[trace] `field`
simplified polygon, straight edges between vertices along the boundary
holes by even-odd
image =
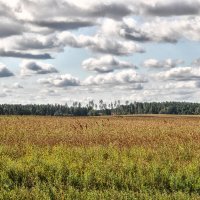
[[[116,200],[121,199],[127,200],[132,199],[153,200],[162,199],[185,200],[191,199],[196,200],[200,199],[200,117],[157,116],[111,117],[90,117],[86,118],[60,117],[36,117],[2,116],[0,119],[0,199],[42,199],[62,199],[100,199]]]

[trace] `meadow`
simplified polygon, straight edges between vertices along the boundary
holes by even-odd
[[[88,199],[93,200],[97,199],[120,200],[138,199],[145,200],[155,200],[159,199],[168,200],[187,200],[189,199],[196,200],[200,199],[200,117],[182,116],[159,116],[154,115],[150,116],[86,117],[50,117],[18,116],[0,116],[0,199],[34,199],[49,200],[75,199],[80,200]]]

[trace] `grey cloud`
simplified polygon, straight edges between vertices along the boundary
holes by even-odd
[[[191,95],[195,93],[195,91],[187,90],[183,89],[185,90],[182,90],[171,92],[171,95],[174,95],[172,94],[177,95],[187,95],[183,98],[185,99],[187,99],[191,98]],[[182,96],[180,97],[181,96],[176,97],[180,100],[182,100]]]
[[[106,17],[118,19],[121,19],[122,17],[130,15],[132,12],[132,10],[125,4],[113,2],[109,4],[99,4],[94,6],[88,14],[92,16],[101,17]]]
[[[126,41],[109,38],[107,38],[102,35],[89,36],[83,35],[76,36],[70,32],[66,31],[55,35],[55,34],[50,35],[45,37],[45,39],[40,40],[39,36],[35,37],[27,35],[26,35],[22,38],[20,38],[16,39],[16,44],[15,42],[14,48],[20,50],[39,50],[54,51],[52,50],[59,52],[59,51],[63,51],[65,46],[69,46],[75,48],[86,48],[94,52],[102,53],[103,54],[122,55],[130,55],[136,52],[141,53],[145,51],[141,46],[133,42],[128,42]]]
[[[5,66],[6,65],[0,64],[0,65],[0,78],[6,77],[10,77],[15,75]]]
[[[68,45],[75,48],[87,48],[91,50],[92,51],[101,53],[106,54],[117,55],[119,56],[124,55],[130,55],[136,52],[140,53],[144,53],[145,51],[141,46],[132,42],[121,41],[119,40],[103,37],[102,35],[95,35],[94,37],[90,36],[83,36],[85,35],[76,36],[70,33],[70,32],[66,32],[60,35],[60,40],[66,45]]]
[[[6,18],[13,19],[14,17],[14,15],[10,7],[9,7],[2,2],[0,2],[0,17],[8,17]]]
[[[3,98],[7,96],[7,94],[5,93],[0,93],[0,98]]]
[[[124,37],[125,39],[134,41],[139,42],[151,42],[156,41],[160,42],[173,43],[177,43],[179,38],[178,38],[176,34],[162,35],[164,36],[157,34],[159,35],[153,35],[156,33],[152,32],[148,32],[148,29],[145,30],[133,28],[131,29],[123,29],[120,31],[120,35]]]
[[[113,55],[122,56],[130,55],[134,53],[142,53],[146,51],[139,45],[133,42],[126,41],[109,38],[105,37],[102,35],[89,36],[83,35],[76,36],[70,32],[61,32],[63,33],[53,34],[43,37],[39,37],[39,35],[34,36],[31,34],[26,34],[21,37],[14,38],[13,40],[9,41],[11,45],[10,49],[15,49],[15,51],[6,51],[0,48],[0,55],[4,57],[15,57],[31,59],[52,59],[51,55],[47,53],[38,54],[28,53],[23,52],[27,50],[33,51],[38,50],[42,50],[46,52],[58,52],[63,51],[65,46],[68,46],[76,48],[85,48],[91,50],[89,51],[105,54],[109,54]]]
[[[90,71],[94,71],[100,73],[104,73],[113,72],[114,70],[121,69],[132,68],[136,68],[136,66],[131,63],[130,63],[126,61],[122,61],[117,59],[117,58],[110,56],[102,56],[104,57],[96,58],[90,58],[82,62],[82,67],[87,70]]]
[[[32,61],[25,61],[21,64],[20,68],[21,66],[21,75],[26,76],[26,75],[39,74],[43,74],[58,73],[58,72],[52,65],[44,63]]]
[[[59,42],[57,36],[53,34],[48,35],[43,38],[43,37],[36,35],[33,36],[33,35],[26,34],[22,36],[24,37],[20,37],[15,39],[15,43],[13,46],[15,49],[20,50],[51,50],[56,49],[63,48],[61,43]]]
[[[119,1],[117,2],[113,0],[111,1],[94,1],[91,3],[90,1],[86,1],[83,3],[78,3],[81,1],[76,0],[71,3],[71,1],[49,0],[43,1],[39,1],[21,0],[20,3],[22,8],[27,10],[34,18],[38,19],[42,19],[46,18],[51,19],[55,17],[69,17],[73,18],[80,17],[95,19],[106,17],[111,18],[117,19],[121,19],[126,16],[137,15],[163,16],[171,16],[194,15],[198,15],[200,12],[200,2],[197,0],[181,0],[175,1],[171,0],[165,1],[160,0],[148,1],[144,0],[136,1]],[[40,10],[40,12],[37,11]]]
[[[64,17],[71,17],[71,18],[75,17],[94,18],[109,17],[119,19],[132,13],[132,10],[128,7],[131,7],[122,3],[110,2],[111,3],[100,2],[96,2],[92,4],[88,1],[88,5],[84,6],[80,5],[80,3],[76,1],[72,3],[71,2],[54,0],[49,0],[37,2],[35,1],[33,1],[25,0],[21,1],[21,7],[23,7],[28,10],[29,13],[33,16],[37,18]],[[38,12],[38,9],[40,9],[40,12]]]
[[[200,88],[200,81],[197,81],[196,83],[196,87],[199,88]]]
[[[73,20],[75,21],[34,21],[29,23],[31,23],[38,26],[43,27],[45,27],[51,29],[63,31],[66,30],[70,30],[77,29],[85,27],[90,27],[96,25],[93,22],[89,21]]]
[[[147,42],[152,41],[152,38],[147,35],[144,35],[146,34],[136,30],[131,30],[129,33],[129,30],[121,30],[121,35],[125,38],[129,40],[131,40],[139,42]]]
[[[199,41],[200,39],[199,33],[200,27],[200,19],[199,17],[187,18],[189,17],[185,18],[178,18],[174,19],[164,18],[156,18],[156,19],[152,21],[148,21],[139,24],[138,22],[131,20],[133,21],[131,24],[130,20],[123,21],[120,25],[116,26],[116,28],[115,32],[120,36],[128,40],[136,41],[141,42],[155,42],[176,43],[182,39],[186,39],[190,41]]]
[[[134,27],[131,23],[130,25],[125,23],[125,24],[120,25],[122,26],[120,30],[119,31],[119,35],[128,40],[130,40],[140,42],[151,42],[155,41],[162,42],[176,43],[178,40],[177,34],[173,34],[171,33],[172,31],[169,27],[165,27],[164,30],[166,29],[166,31],[164,33],[163,31],[158,33],[159,30],[155,29],[155,25],[158,27],[159,27],[159,22],[157,22],[157,26],[155,21],[150,23],[146,23],[139,25],[135,24]],[[170,31],[167,30],[170,29]]]
[[[8,11],[9,8],[2,3],[0,1],[0,16],[4,16],[10,13]]]
[[[51,55],[47,53],[41,54],[36,54],[26,53],[14,51],[6,51],[2,49],[0,49],[0,56],[3,57],[12,57],[19,58],[34,59],[52,59]]]
[[[14,35],[18,35],[22,34],[24,30],[25,30],[23,26],[17,22],[12,21],[5,18],[1,18],[0,21],[0,38],[4,38],[9,37]]]
[[[148,15],[159,16],[171,16],[190,15],[198,15],[200,12],[200,2],[191,0],[192,1],[183,1],[177,0],[179,1],[172,1],[156,2],[155,5],[144,5],[143,3],[142,7],[144,11],[144,13]]]

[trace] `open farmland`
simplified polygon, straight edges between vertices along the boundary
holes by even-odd
[[[187,199],[200,199],[200,117],[158,116],[110,117],[39,117],[1,116],[0,122],[0,199],[111,199],[167,199],[178,199],[182,200]]]

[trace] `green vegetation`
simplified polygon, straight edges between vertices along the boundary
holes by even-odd
[[[154,102],[150,103],[143,103],[137,102],[131,103],[128,101],[125,102],[125,104],[121,104],[120,100],[114,102],[106,103],[100,100],[98,105],[93,101],[89,101],[87,105],[83,105],[79,102],[75,102],[71,105],[73,106],[55,104],[55,105],[48,104],[46,105],[39,105],[35,104],[25,105],[14,105],[4,104],[0,105],[0,115],[28,115],[51,116],[89,116],[110,115],[120,115],[143,114],[165,114],[188,115],[200,115],[200,103],[174,102],[166,102],[158,103]]]
[[[192,199],[196,200],[200,199],[200,117],[157,117],[153,116],[151,117],[110,117],[74,118],[52,117],[0,117],[0,199],[103,199],[139,199],[146,200],[163,199],[184,200]]]

